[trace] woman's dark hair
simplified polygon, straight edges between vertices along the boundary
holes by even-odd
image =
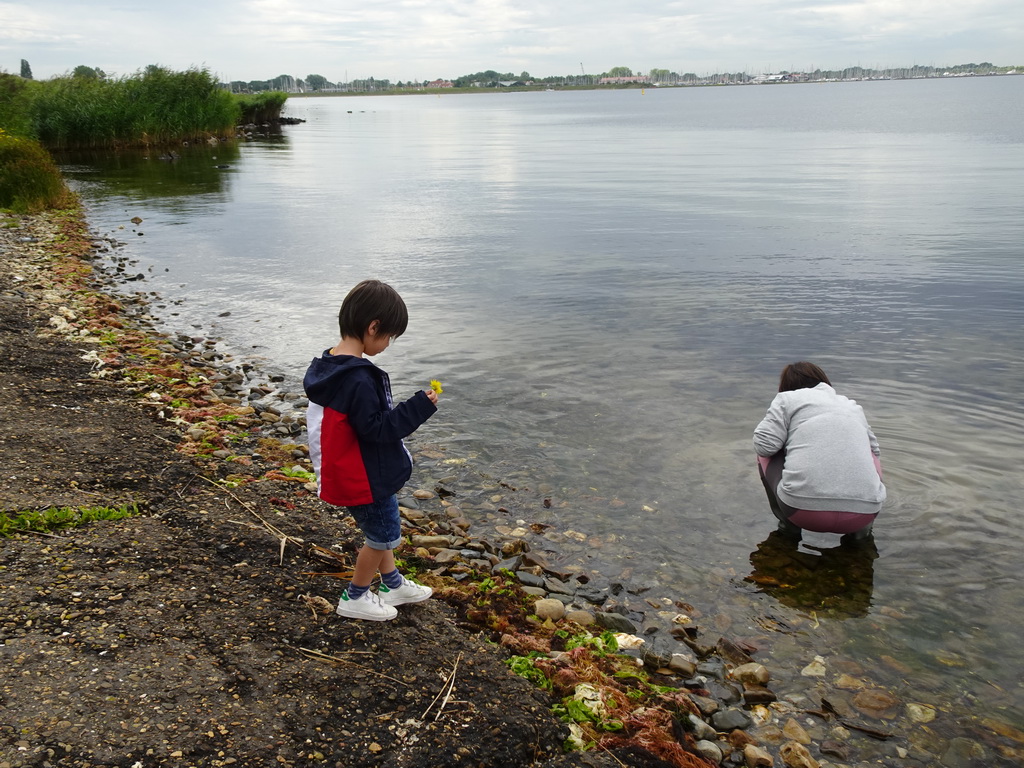
[[[342,338],[363,338],[373,321],[378,321],[377,335],[399,337],[405,332],[408,322],[408,313],[405,303],[396,290],[389,285],[378,280],[364,280],[355,286],[344,299],[339,312],[339,327]]]
[[[810,362],[802,361],[786,365],[782,372],[780,377],[779,392],[792,391],[804,388],[813,388],[822,382],[831,386],[831,382],[823,370],[818,366]]]

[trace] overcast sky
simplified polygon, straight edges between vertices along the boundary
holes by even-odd
[[[37,80],[68,72],[81,63],[121,76],[155,63],[177,69],[203,65],[223,80],[257,80],[287,74],[302,78],[317,73],[332,81],[372,77],[397,81],[449,78],[489,69],[539,76],[600,73],[618,65],[644,73],[655,67],[685,73],[800,71],[814,68],[932,66],[988,61],[998,65],[1024,65],[1024,0],[613,0],[400,0],[369,2],[350,0],[179,0],[171,1],[0,0],[0,70],[18,74],[22,58],[28,61]]]

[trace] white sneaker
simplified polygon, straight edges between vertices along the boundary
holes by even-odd
[[[394,607],[384,604],[378,595],[368,589],[359,599],[351,600],[346,589],[342,594],[336,612],[340,616],[350,618],[362,619],[374,621],[385,621],[393,619],[397,616],[397,611]]]
[[[401,586],[390,590],[383,582],[379,585],[378,594],[381,601],[388,606],[394,606],[411,603],[416,603],[424,601],[431,597],[433,591],[430,587],[417,584],[403,577]]]

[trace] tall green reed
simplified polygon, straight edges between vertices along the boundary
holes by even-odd
[[[287,93],[275,91],[269,91],[252,94],[240,94],[236,96],[241,109],[241,122],[247,124],[252,123],[256,124],[265,123],[279,117],[282,108],[288,97]]]
[[[0,72],[0,128],[10,135],[21,136],[30,136],[32,129],[30,113],[31,95],[31,89],[36,83],[13,75]]]
[[[34,133],[48,148],[59,149],[144,145],[158,145],[232,135],[242,112],[234,97],[220,87],[207,69],[193,68],[178,73],[154,64],[133,75],[115,79],[61,77],[41,82],[31,101],[31,119]]]

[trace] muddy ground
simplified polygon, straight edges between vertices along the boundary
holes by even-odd
[[[658,761],[641,752],[562,754],[566,728],[550,711],[550,697],[506,669],[507,653],[462,619],[457,598],[402,607],[397,620],[380,624],[341,619],[306,597],[335,601],[344,580],[319,574],[340,568],[309,549],[314,544],[351,559],[358,536],[340,516],[297,483],[267,478],[260,462],[229,470],[261,479],[227,486],[215,482],[229,473],[224,465],[177,452],[181,430],[163,421],[135,386],[91,376],[95,343],[54,334],[46,329],[62,298],[54,293],[49,247],[59,226],[46,217],[0,219],[0,509],[8,514],[57,506],[83,507],[137,504],[141,514],[118,522],[101,521],[53,534],[20,534],[0,541],[0,766],[396,766],[581,766],[658,765]]]

